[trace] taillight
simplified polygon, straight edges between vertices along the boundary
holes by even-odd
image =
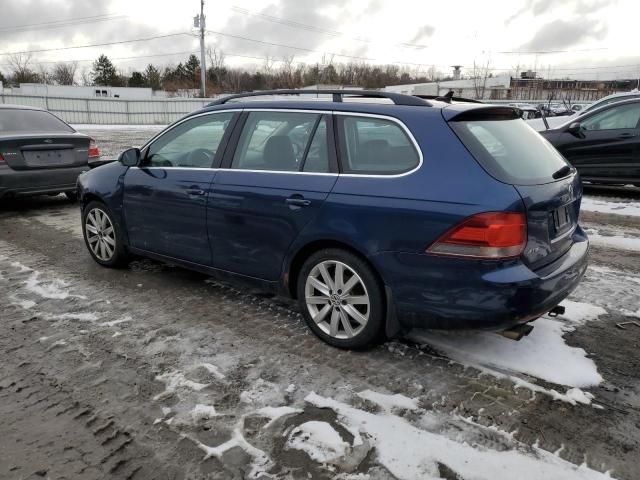
[[[515,257],[520,255],[524,249],[527,237],[526,218],[523,213],[499,212],[491,212],[478,214],[468,218],[448,232],[427,248],[427,252],[433,254],[492,259]]]
[[[2,154],[0,154],[0,164],[6,163],[5,162],[5,160]]]
[[[92,138],[91,137],[88,152],[88,157],[91,158],[96,158],[100,157],[100,152],[94,139]]]

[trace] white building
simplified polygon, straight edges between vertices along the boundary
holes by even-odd
[[[154,91],[150,88],[116,87],[98,86],[76,86],[52,85],[33,83],[21,83],[19,87],[15,87],[11,89],[11,94],[16,95],[47,97],[99,98],[117,98],[134,100],[138,99],[142,100],[154,97]]]
[[[488,77],[485,83],[484,79],[463,79],[424,83],[399,85],[389,86],[384,88],[385,91],[413,95],[432,95],[441,96],[446,94],[452,90],[455,96],[471,98],[482,97],[483,99],[502,98],[500,95],[492,95],[492,91],[505,91],[510,88],[511,80],[510,75],[500,75],[493,77]]]

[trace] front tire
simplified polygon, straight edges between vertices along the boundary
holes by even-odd
[[[354,349],[363,348],[371,345],[380,339],[384,327],[385,313],[383,289],[373,269],[361,258],[347,251],[339,249],[324,249],[310,256],[302,266],[297,282],[297,291],[298,299],[306,321],[311,330],[326,343],[339,348]]]
[[[103,266],[113,268],[125,265],[128,259],[128,255],[126,249],[122,240],[122,236],[112,214],[108,208],[104,203],[97,201],[91,201],[83,208],[82,217],[83,236],[88,250],[91,255],[96,262]]]

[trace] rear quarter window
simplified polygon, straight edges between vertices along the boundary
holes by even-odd
[[[545,139],[521,119],[504,120],[453,121],[448,123],[473,156],[490,175],[502,182],[519,185],[532,185],[553,182],[553,174],[568,164],[559,152]]]
[[[394,121],[379,118],[339,115],[338,119],[342,168],[343,173],[352,173],[386,175],[400,174],[410,171],[420,164],[420,156],[413,142],[402,127]]]
[[[52,114],[46,111],[22,109],[0,109],[0,133],[73,133],[74,131],[70,126]]]

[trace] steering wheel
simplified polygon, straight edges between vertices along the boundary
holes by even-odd
[[[186,160],[188,165],[195,167],[211,167],[214,157],[214,153],[207,149],[203,148],[197,148],[189,152]]]

